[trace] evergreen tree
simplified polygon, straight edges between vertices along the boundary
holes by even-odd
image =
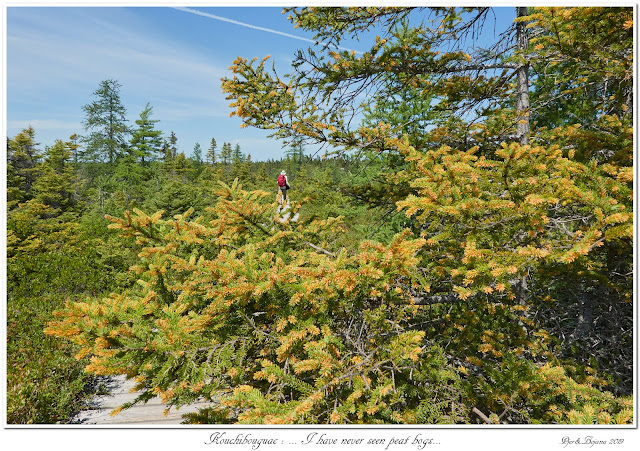
[[[183,152],[179,152],[172,161],[172,171],[173,176],[183,181],[187,181],[188,175],[191,171],[191,160],[187,158]]]
[[[467,301],[453,303],[431,296],[433,311],[418,308],[414,289],[438,274],[424,271],[421,253],[430,247],[429,239],[412,237],[404,231],[386,245],[365,240],[352,252],[322,247],[342,224],[338,218],[310,221],[297,227],[273,214],[274,203],[260,200],[271,196],[263,191],[246,192],[236,184],[217,190],[218,201],[205,218],[190,219],[192,210],[164,221],[161,212],[149,216],[140,211],[112,221],[114,226],[141,245],[140,262],[133,268],[140,279],[140,288],[89,303],[71,303],[48,325],[47,334],[68,338],[80,347],[80,356],[92,356],[86,370],[101,374],[129,374],[139,378],[137,404],[157,394],[171,408],[202,398],[221,400],[218,407],[191,416],[193,422],[286,424],[301,423],[452,423],[486,421],[579,423],[592,421],[626,423],[633,419],[632,397],[618,398],[597,389],[597,377],[583,383],[570,377],[548,352],[550,337],[534,327],[524,307],[510,301],[506,293],[492,299],[470,296]],[[507,280],[510,269],[501,262],[494,269],[499,280]],[[491,253],[473,256],[472,248],[457,246],[468,258],[495,258]],[[467,273],[473,291],[483,278]],[[513,258],[531,259],[531,255],[518,252]],[[550,360],[534,364],[536,354]],[[434,176],[426,166],[422,177]],[[428,205],[429,196],[418,199]],[[574,251],[559,251],[566,257]]]
[[[35,141],[35,131],[31,126],[22,131],[7,143],[7,195],[8,207],[10,208],[18,202],[32,197],[31,189],[36,177],[35,172],[36,165],[41,157],[41,151],[37,149],[37,144]]]
[[[192,167],[192,173],[190,177],[194,180],[198,179],[204,168],[204,162],[202,156],[202,149],[199,143],[195,143],[192,155],[189,159],[190,166]]]
[[[234,161],[243,162],[245,157],[240,148],[240,144],[236,144],[233,149],[232,154],[232,161]]]
[[[139,205],[143,199],[143,184],[148,175],[148,171],[141,165],[136,156],[132,153],[127,153],[120,157],[110,178],[109,183],[112,194],[111,198],[113,201],[118,212],[123,211],[128,208],[133,208]]]
[[[203,163],[202,156],[202,151],[201,147],[199,143],[195,143],[192,156],[192,160],[198,164],[202,164]]]
[[[178,151],[177,142],[177,137],[173,131],[171,131],[170,136],[167,142],[167,146],[165,149],[165,161],[169,161],[177,156]]]
[[[259,62],[237,59],[233,67],[235,78],[223,80],[223,89],[231,94],[236,114],[245,119],[247,124],[272,131],[272,135],[287,141],[298,137],[315,144],[327,143],[337,149],[361,150],[362,134],[367,134],[367,149],[379,149],[382,141],[376,138],[376,133],[398,133],[397,128],[353,127],[354,121],[362,106],[353,102],[361,92],[369,91],[375,100],[399,97],[409,88],[428,97],[437,96],[433,103],[433,112],[441,112],[458,122],[455,129],[446,123],[430,132],[431,138],[421,141],[455,145],[495,145],[496,141],[520,139],[517,125],[523,121],[528,122],[528,109],[523,102],[516,102],[525,86],[512,81],[524,65],[514,52],[517,37],[527,32],[515,23],[493,43],[480,47],[462,46],[481,32],[491,13],[491,8],[328,8],[287,9],[296,25],[316,34],[315,38],[321,41],[339,43],[345,33],[357,34],[376,26],[383,27],[386,38],[378,38],[370,50],[362,54],[327,49],[299,51],[293,64],[295,72],[286,78],[275,77],[264,68],[268,57]],[[255,111],[255,102],[265,107],[260,111]],[[327,91],[332,93],[331,101],[325,102]],[[308,65],[319,69],[315,71],[305,70]]]
[[[628,152],[618,153],[615,149],[626,149],[631,142],[632,135],[627,133],[633,117],[633,51],[633,21],[628,8],[534,8],[531,17],[538,33],[532,40],[528,57],[533,63],[532,68],[536,76],[533,82],[532,100],[537,106],[532,113],[532,119],[540,129],[548,129],[548,135],[557,139],[561,133],[566,144],[574,146],[577,158],[585,162],[593,158],[601,163],[610,162],[627,166],[633,164]]]
[[[551,326],[564,341],[553,357],[563,356],[592,330],[590,324],[601,292],[610,300],[607,309],[617,312],[613,324],[628,324],[629,278],[614,276],[611,267],[630,274],[630,259],[614,257],[613,253],[629,247],[631,238],[630,171],[630,126],[617,116],[602,114],[597,121],[614,131],[607,140],[590,141],[590,151],[616,156],[600,166],[595,158],[588,162],[576,153],[574,137],[582,135],[580,124],[553,130],[530,128],[529,113],[539,105],[529,103],[528,70],[566,60],[572,70],[564,69],[566,86],[579,86],[591,76],[618,81],[629,80],[628,64],[617,65],[614,72],[598,67],[614,55],[628,60],[630,53],[630,9],[545,8],[529,17],[526,9],[520,8],[509,34],[492,48],[465,50],[458,45],[477,31],[490,12],[485,8],[438,8],[428,10],[435,21],[430,28],[426,19],[411,29],[398,27],[418,10],[410,8],[305,8],[292,10],[295,24],[315,33],[315,39],[339,44],[346,30],[357,33],[375,24],[386,27],[387,39],[377,39],[372,49],[362,55],[327,48],[298,53],[294,74],[285,81],[265,69],[265,61],[235,60],[232,79],[223,80],[223,89],[230,94],[236,114],[249,125],[272,130],[274,135],[287,140],[304,134],[306,140],[349,149],[369,149],[396,153],[407,163],[389,174],[406,189],[393,198],[399,210],[404,210],[414,233],[428,240],[420,253],[426,277],[434,279],[414,288],[415,298],[433,304],[455,303],[461,330],[473,330],[464,318],[482,302],[514,303],[504,311],[503,322],[487,329],[501,334],[508,321],[516,321],[518,309],[534,310],[526,316],[539,320],[530,327],[543,329]],[[351,128],[353,113],[359,111],[356,92],[375,90],[374,98],[383,99],[406,92],[406,86],[433,97],[437,121],[431,129],[412,131],[387,123]],[[504,371],[520,357],[524,342],[515,341],[498,350],[478,342],[479,355],[468,354],[473,339],[481,340],[482,334],[473,336],[435,328],[427,336],[458,336],[461,354],[452,351],[448,360],[473,362],[462,370],[487,377]],[[587,39],[577,55],[565,42],[579,41],[580,32],[573,32],[585,20],[603,36],[614,31],[623,39],[584,62],[579,53],[587,54],[600,39]],[[506,385],[477,399],[489,412],[499,408],[499,400],[510,388]],[[568,305],[584,319],[574,322],[566,310],[536,303],[547,296]],[[614,375],[624,371],[611,354],[599,359]],[[620,110],[628,102],[629,82],[617,85]],[[529,41],[528,32],[533,26],[536,38]],[[560,27],[567,17],[575,20]],[[536,49],[541,59],[532,58]],[[307,71],[308,64],[318,70]],[[536,355],[530,360],[538,366]],[[552,79],[561,74],[550,72]]]
[[[173,178],[177,177],[178,164],[176,161],[178,154],[177,137],[173,131],[171,131],[169,138],[164,140],[163,147],[162,151],[164,156],[163,159],[163,172],[169,176]]]
[[[151,210],[161,210],[165,212],[169,215],[178,215],[190,209],[201,212],[206,205],[206,199],[199,189],[194,189],[193,185],[186,183],[177,177],[166,180],[160,187],[159,191],[151,197],[147,198],[144,207]],[[181,154],[176,158],[179,160]]]
[[[601,241],[590,250],[583,265],[575,261],[575,275],[567,277],[553,276],[554,292],[547,294],[557,300],[556,308],[565,312],[569,318],[578,318],[561,329],[547,310],[542,314],[550,319],[548,329],[566,337],[561,351],[582,363],[596,362],[621,379],[618,390],[630,385],[631,378],[624,369],[631,358],[629,337],[614,331],[631,329],[630,310],[632,260],[628,257],[632,254],[633,240],[630,230],[633,156],[633,11],[629,8],[586,7],[582,8],[534,8],[528,20],[535,33],[531,40],[527,56],[536,75],[531,96],[533,106],[532,123],[537,125],[531,141],[537,144],[559,146],[567,157],[585,165],[592,176],[603,173],[608,175],[601,182],[600,198],[608,198],[621,209],[619,214],[609,218],[599,231],[604,233]],[[573,214],[560,208],[552,210],[549,222],[557,224]],[[624,184],[624,188],[612,186],[612,180]],[[587,219],[584,224],[591,224],[593,219]],[[607,343],[603,347],[594,343]],[[598,216],[601,209],[595,207]]]
[[[84,129],[90,133],[84,137],[86,149],[83,159],[86,161],[105,160],[112,164],[120,156],[127,146],[127,137],[130,132],[126,122],[126,110],[120,99],[120,90],[121,86],[116,80],[104,80],[93,94],[97,98],[93,102],[84,106],[85,118],[83,122]]]
[[[78,134],[73,134],[69,137],[69,141],[66,144],[71,152],[72,156],[72,161],[77,164],[79,162],[79,158],[81,151],[79,150],[81,146],[78,142],[81,138]]]
[[[162,132],[155,129],[155,123],[160,121],[150,119],[153,109],[148,103],[140,114],[140,118],[135,121],[138,128],[133,131],[130,143],[134,157],[140,160],[144,166],[146,157],[148,161],[155,158],[162,150]]]
[[[266,163],[262,162],[263,163],[260,163],[256,177],[256,179],[258,183],[263,184],[268,181],[269,177],[268,176],[267,167]]]
[[[220,158],[222,162],[225,166],[229,163],[232,157],[232,151],[231,144],[226,142],[222,146],[220,154]]]
[[[304,154],[304,145],[301,139],[294,139],[290,146],[285,153],[286,157],[291,160],[295,163],[300,164],[303,162]]]
[[[53,213],[59,214],[65,211],[70,210],[73,205],[73,199],[74,169],[70,163],[72,156],[72,152],[68,145],[59,139],[52,147],[46,149],[44,160],[36,166],[36,171],[38,176],[33,186],[32,192],[35,200],[51,208]]]
[[[237,179],[241,182],[245,182],[251,180],[251,158],[249,154],[245,159],[241,160],[238,158],[234,157],[232,164],[232,178]]]
[[[216,163],[216,154],[217,144],[215,138],[212,138],[210,144],[206,157],[207,162],[212,165]]]

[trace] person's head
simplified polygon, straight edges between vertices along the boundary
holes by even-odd
[[[286,174],[285,170],[282,170],[281,175],[286,175]]]

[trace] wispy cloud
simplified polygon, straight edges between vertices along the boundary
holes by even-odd
[[[91,92],[96,89],[100,80],[111,78],[118,80],[123,86],[122,95],[140,98],[135,108],[143,107],[147,100],[155,103],[167,99],[179,99],[186,104],[190,98],[192,110],[195,104],[211,108],[211,104],[224,105],[224,99],[216,82],[228,72],[226,64],[218,64],[209,57],[170,39],[147,34],[144,29],[138,30],[129,23],[125,14],[115,20],[101,20],[89,11],[67,11],[54,20],[45,21],[46,12],[33,11],[20,27],[9,27],[7,38],[8,54],[7,84],[9,100],[32,105],[50,103],[57,93],[70,90],[78,97],[76,109],[89,101]]]
[[[238,21],[224,17],[216,15],[185,7],[174,7],[174,9],[216,20],[234,24],[237,25],[248,28],[262,31],[274,34],[311,43],[316,45],[322,43],[315,40],[310,39],[272,29],[258,26]],[[362,55],[363,52],[340,46],[336,47],[342,50],[352,51]]]
[[[265,139],[266,133],[261,130],[240,129],[240,119],[230,117],[228,102],[220,87],[220,78],[229,75],[228,65],[237,54],[249,52],[264,52],[272,43],[259,42],[259,49],[251,42],[229,46],[209,22],[171,8],[8,8],[6,37],[7,53],[6,61],[7,113],[4,124],[6,136],[13,136],[30,125],[34,127],[37,141],[45,145],[52,145],[56,139],[67,139],[73,133],[84,133],[81,122],[85,116],[81,107],[91,102],[101,80],[115,79],[122,85],[121,96],[131,125],[148,101],[153,108],[153,118],[160,121],[158,126],[166,134],[175,130],[181,150],[189,152],[197,141],[206,147],[213,136],[219,142],[235,140],[241,136],[243,152],[251,154],[255,158],[281,155],[280,145],[277,141]],[[179,16],[174,28],[165,26],[174,16]]]

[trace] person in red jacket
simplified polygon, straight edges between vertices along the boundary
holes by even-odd
[[[282,194],[282,201],[283,203],[287,201],[287,190],[290,189],[290,186],[287,179],[286,172],[283,170],[278,177],[277,182]]]

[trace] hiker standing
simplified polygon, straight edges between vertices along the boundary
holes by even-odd
[[[283,170],[278,177],[277,182],[282,194],[283,203],[287,202],[287,190],[290,189],[290,186],[287,179],[286,172]]]

